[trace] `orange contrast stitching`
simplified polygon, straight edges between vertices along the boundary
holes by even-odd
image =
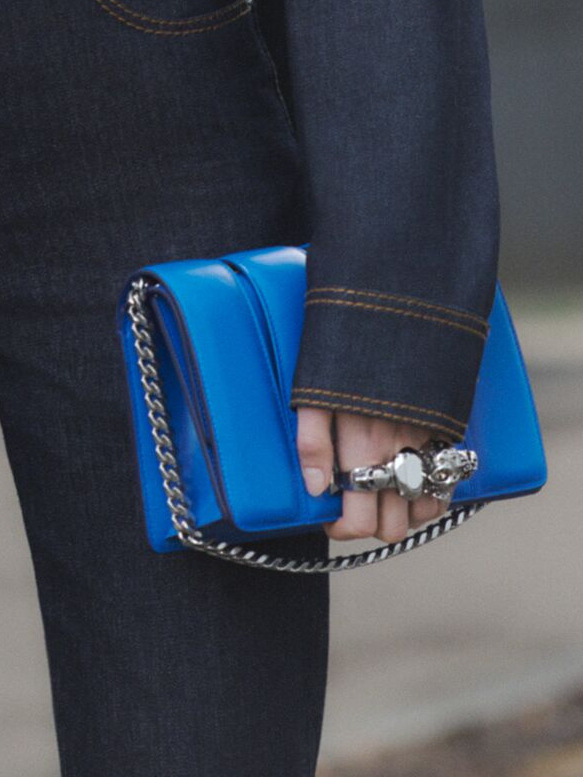
[[[446,419],[458,425],[464,429],[466,428],[466,424],[451,416],[442,412],[408,404],[386,400],[370,398],[363,395],[320,389],[296,387],[292,389],[292,396],[300,392],[307,393],[317,393],[326,395],[343,397],[347,399],[354,399],[372,403],[391,406],[432,415]]]
[[[443,425],[401,415],[394,414],[387,411],[371,410],[367,408],[360,408],[342,403],[330,402],[323,400],[312,400],[305,398],[295,398],[291,404],[294,405],[299,403],[303,404],[342,410],[353,411],[357,411],[361,409],[364,413],[369,415],[388,418],[392,420],[396,420],[419,425],[433,429],[437,428],[448,433],[453,437],[459,440],[463,439],[462,435],[457,431]]]
[[[106,4],[104,0],[94,0],[100,7],[114,18],[120,22],[131,28],[150,34],[162,36],[184,36],[218,29],[236,20],[250,12],[252,6],[245,2],[246,7],[242,12],[235,16],[225,20],[219,24],[209,26],[207,25],[197,29],[179,30],[154,30],[134,23],[116,13],[110,8]]]
[[[372,304],[333,299],[318,299],[316,300],[307,300],[306,306],[312,304],[335,304],[361,308],[383,312],[401,314],[399,315],[414,317],[439,323],[454,327],[478,336],[485,341],[487,335],[483,332],[453,321],[411,311],[404,311],[397,308],[393,308],[386,306],[372,305]]]
[[[107,0],[111,6],[115,6],[125,13],[136,18],[153,23],[152,24],[181,26],[189,24],[195,24],[206,19],[212,19],[227,13],[243,3],[249,2],[246,0],[238,0],[216,11],[184,18],[179,20],[170,20],[151,17],[133,10],[117,0]]]
[[[438,305],[402,295],[352,289],[347,287],[333,287],[317,287],[312,289],[307,292],[307,296],[314,293],[327,291],[342,292],[387,299],[399,300],[403,300],[405,303],[449,313],[462,318],[467,318],[486,327],[489,327],[489,322],[481,317],[447,307]]]

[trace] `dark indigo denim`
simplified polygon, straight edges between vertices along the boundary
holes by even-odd
[[[461,440],[469,416],[495,290],[499,242],[499,197],[491,112],[488,50],[482,0],[286,0],[287,55],[282,66],[308,186],[312,224],[308,262],[308,291],[303,337],[294,381],[293,406],[310,404],[413,422]],[[277,29],[277,13],[272,2],[266,29]]]
[[[71,777],[313,777],[322,722],[328,645],[328,579],[246,569],[192,552],[158,555],[147,546],[132,448],[121,351],[115,328],[116,302],[126,276],[146,262],[206,257],[255,246],[304,243],[308,230],[298,153],[264,44],[248,5],[202,0],[127,0],[131,13],[112,0],[6,0],[0,10],[1,155],[0,248],[0,417],[32,553],[46,638],[62,773]],[[281,553],[311,555],[327,551],[324,534],[262,543]],[[187,24],[171,24],[180,17],[214,13]],[[141,18],[165,14],[165,25]]]

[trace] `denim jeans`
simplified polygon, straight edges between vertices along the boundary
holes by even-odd
[[[241,568],[194,552],[157,555],[147,545],[133,456],[121,351],[114,325],[118,295],[128,274],[145,263],[218,255],[255,246],[305,243],[309,230],[298,149],[256,18],[245,1],[166,0],[164,25],[149,21],[162,4],[148,0],[134,0],[129,10],[114,0],[7,0],[0,10],[1,151],[0,260],[0,417],[33,560],[48,655],[59,752],[63,777],[310,777],[314,774],[322,723],[328,648],[328,579]],[[327,552],[324,534],[265,541],[264,548],[293,555]],[[195,20],[172,24],[187,15]]]

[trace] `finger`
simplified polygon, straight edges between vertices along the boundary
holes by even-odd
[[[424,495],[412,501],[409,507],[409,514],[411,526],[417,528],[427,522],[436,519],[442,509],[442,505],[436,498],[426,495]]]
[[[429,521],[435,521],[445,515],[449,509],[451,504],[451,498],[446,501],[428,496],[424,496],[411,502],[409,515],[411,526],[417,528]]]
[[[306,488],[311,495],[318,496],[328,487],[331,478],[334,458],[334,450],[331,433],[332,412],[317,408],[297,407],[298,422],[296,443],[304,480]]]
[[[376,492],[356,492],[344,491],[342,498],[342,516],[334,522],[324,524],[324,530],[331,539],[339,540],[362,539],[373,536],[377,530],[378,518],[378,498]]]
[[[394,490],[390,489],[385,489],[380,492],[378,531],[375,536],[382,541],[388,543],[397,542],[405,538],[409,529],[409,503]]]
[[[391,443],[392,436],[384,421],[356,414],[344,413],[336,413],[336,448],[339,467],[344,470],[376,463],[381,460],[392,450]],[[363,492],[344,490],[342,497],[342,516],[334,522],[324,525],[324,529],[330,538],[338,540],[360,539],[374,536],[378,523],[378,492]]]

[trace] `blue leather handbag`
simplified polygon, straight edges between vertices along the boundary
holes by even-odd
[[[489,321],[490,330],[483,354],[466,436],[456,447],[475,450],[480,464],[474,475],[457,483],[446,515],[398,542],[358,554],[318,559],[275,558],[238,543],[320,530],[322,525],[341,516],[342,494],[327,491],[314,498],[304,487],[296,445],[297,414],[288,406],[300,340],[306,284],[306,244],[236,252],[214,259],[185,260],[144,266],[126,281],[118,308],[117,326],[123,349],[147,537],[151,548],[160,553],[190,549],[201,550],[230,561],[280,571],[303,572],[329,572],[372,564],[416,548],[455,528],[492,501],[539,492],[547,478],[545,454],[536,409],[520,347],[499,281]]]

